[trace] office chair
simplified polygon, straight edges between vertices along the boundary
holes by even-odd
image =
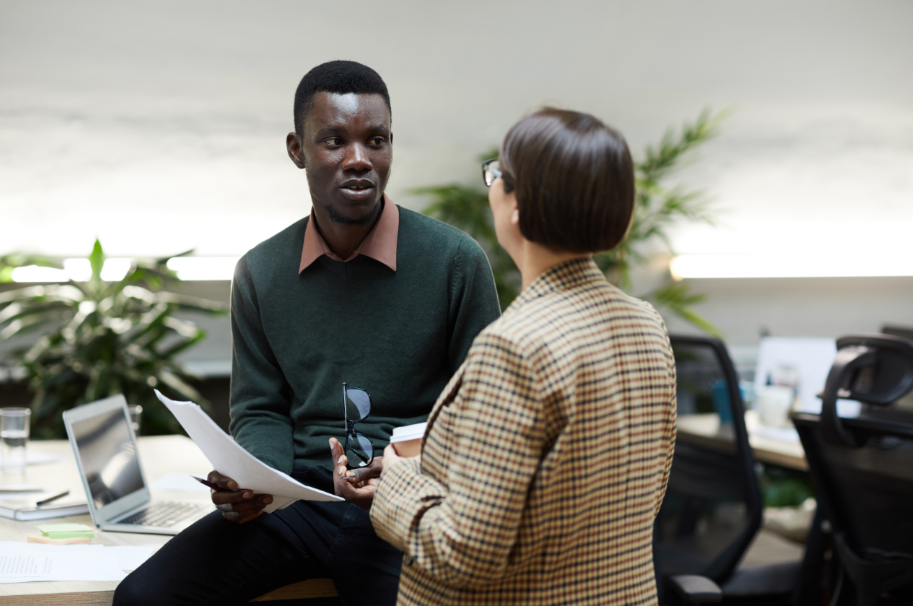
[[[832,528],[835,551],[840,569],[832,604],[876,605],[880,598],[889,603],[913,604],[913,415],[891,408],[891,404],[913,389],[913,341],[887,335],[850,335],[837,340],[838,352],[822,394],[821,416],[795,412],[792,417],[803,445],[821,507]],[[856,400],[865,404],[859,418],[840,418],[835,410],[838,398]],[[855,589],[854,593],[845,589],[847,582]]]
[[[670,576],[688,574],[704,575],[721,586],[723,599],[777,597],[786,600],[798,583],[801,553],[800,548],[791,548],[791,561],[755,566],[739,565],[761,527],[763,508],[760,490],[744,420],[744,410],[735,369],[723,343],[713,338],[670,335],[676,361],[677,383],[678,437],[667,492],[655,526],[655,557],[657,572],[663,581],[658,584],[666,595]]]

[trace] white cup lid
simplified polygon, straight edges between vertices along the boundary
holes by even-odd
[[[408,441],[416,439],[421,439],[424,435],[425,431],[427,427],[427,423],[420,423],[396,428],[395,427],[389,443],[394,443]]]

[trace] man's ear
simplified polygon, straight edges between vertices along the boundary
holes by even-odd
[[[301,139],[294,131],[287,134],[286,143],[288,154],[293,163],[300,169],[305,169],[305,161]]]
[[[520,216],[519,211],[518,204],[517,206],[515,195],[514,198],[513,209],[511,214],[510,221],[512,225],[519,225]]]

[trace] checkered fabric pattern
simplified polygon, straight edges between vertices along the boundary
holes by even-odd
[[[421,462],[406,460],[384,472],[370,514],[378,535],[405,551],[398,601],[400,605],[569,604],[653,604],[657,602],[652,555],[652,524],[661,504],[673,456],[675,432],[675,366],[664,323],[650,305],[627,296],[608,283],[592,259],[579,259],[551,268],[522,293],[501,317],[477,336],[466,359],[431,411]]]

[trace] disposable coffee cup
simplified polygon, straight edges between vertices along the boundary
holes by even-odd
[[[427,423],[421,423],[400,427],[394,429],[390,442],[399,456],[404,457],[414,457],[420,455],[421,451],[421,443],[427,427]]]

